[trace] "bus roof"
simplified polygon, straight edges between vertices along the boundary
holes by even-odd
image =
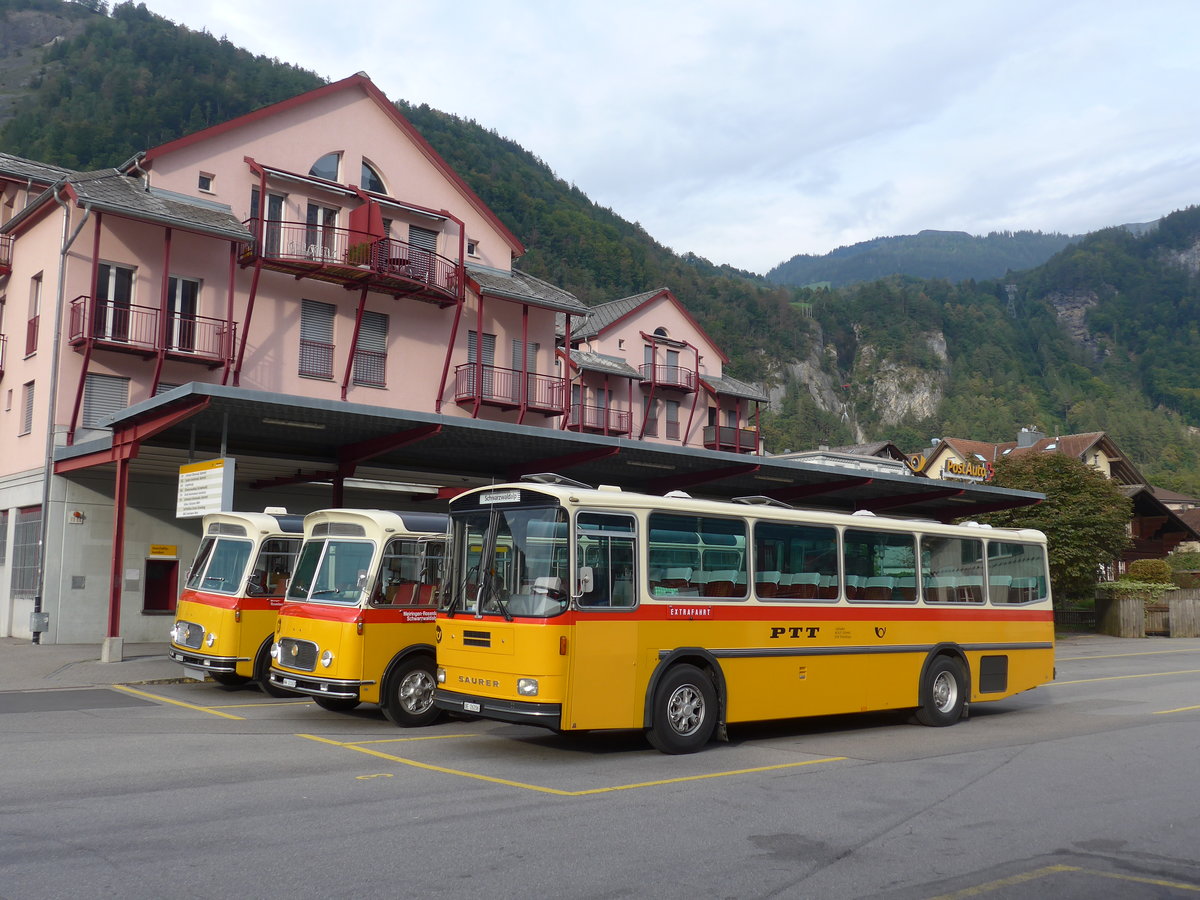
[[[447,531],[448,516],[443,513],[434,513],[369,509],[335,508],[315,511],[304,517],[304,523],[310,529],[315,523],[325,521],[368,521],[392,528],[399,528],[408,533],[421,534],[443,534]]]
[[[974,532],[978,537],[1003,538],[1045,542],[1045,534],[1035,529],[1008,529],[972,522],[954,525],[931,520],[881,515],[868,511],[848,513],[757,502],[760,498],[740,498],[730,501],[695,498],[678,492],[665,496],[625,491],[618,487],[604,485],[594,488],[582,485],[522,481],[472,489],[450,499],[451,510],[473,502],[481,508],[502,508],[508,503],[532,501],[528,494],[540,494],[574,506],[597,506],[618,509],[681,512],[729,516],[751,516],[772,519],[788,519],[790,513],[802,516],[806,521],[868,529],[876,527],[946,533]]]

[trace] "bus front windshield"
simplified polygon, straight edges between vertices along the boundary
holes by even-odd
[[[517,616],[546,618],[557,615],[567,608],[570,593],[568,523],[565,511],[559,507],[517,508],[496,507],[451,514],[451,540],[448,578],[443,588],[441,606],[447,613],[496,614],[510,619]]]
[[[227,594],[234,594],[239,590],[253,546],[251,541],[206,537],[203,541],[187,580],[186,587],[193,590]]]
[[[371,564],[375,551],[374,543],[367,541],[317,539],[306,541],[301,549],[294,573],[289,584],[287,599],[294,602],[315,601],[350,605],[359,603],[369,589],[371,580]]]

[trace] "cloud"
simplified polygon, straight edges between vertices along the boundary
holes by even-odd
[[[919,5],[867,0],[783,4],[758,0],[518,2],[461,1],[449,12],[445,6],[365,0],[342,16],[308,0],[280,9],[216,0],[148,0],[153,11],[334,79],[365,69],[386,94],[469,118],[523,145],[564,178],[673,249],[760,272],[798,252],[825,252],[843,243],[934,227],[984,233],[997,228],[1078,231],[1156,217],[1191,202],[1200,162],[1192,123],[1198,120],[1194,39],[1200,25],[1200,4],[1154,0],[1138,3],[1015,0],[995,5],[930,0]]]

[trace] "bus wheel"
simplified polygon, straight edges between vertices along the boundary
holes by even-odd
[[[273,638],[268,637],[257,653],[254,668],[255,675],[254,680],[265,695],[272,697],[280,698],[297,696],[296,693],[274,684],[270,680],[270,647]]]
[[[711,680],[704,672],[694,666],[681,664],[669,670],[659,684],[655,692],[652,710],[652,725],[647,734],[647,738],[653,747],[664,753],[677,754],[697,752],[709,742],[715,729],[717,713],[716,692]]]
[[[209,675],[215,683],[223,687],[232,688],[243,686],[251,681],[250,678],[233,673],[217,672],[210,672]]]
[[[961,718],[966,700],[966,684],[961,664],[953,658],[940,655],[931,662],[924,677],[920,693],[920,706],[916,713],[916,719],[921,724],[938,727],[952,725]]]
[[[428,656],[417,656],[408,659],[399,664],[388,677],[384,687],[383,699],[381,705],[385,715],[391,722],[402,727],[416,727],[432,724],[439,716],[441,711],[433,705],[435,686],[434,661]]]
[[[332,697],[317,695],[313,695],[312,698],[317,705],[326,710],[334,712],[346,712],[354,709],[360,705],[360,701],[356,699]]]

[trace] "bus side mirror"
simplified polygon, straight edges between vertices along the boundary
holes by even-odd
[[[580,595],[590,593],[594,588],[594,579],[593,568],[589,566],[581,566],[578,570],[578,581],[579,587],[578,592]]]

